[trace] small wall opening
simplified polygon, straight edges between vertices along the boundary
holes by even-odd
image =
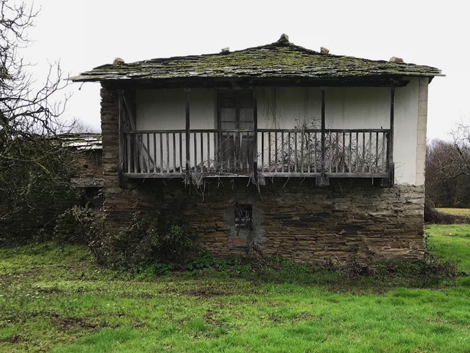
[[[236,203],[234,209],[234,218],[235,222],[234,222],[236,230],[237,229],[252,229],[252,205],[250,204],[240,204]]]

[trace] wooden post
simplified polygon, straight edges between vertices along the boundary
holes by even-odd
[[[258,155],[257,151],[258,147],[257,143],[258,131],[257,107],[257,101],[256,92],[257,91],[253,90],[253,135],[254,133],[253,140],[253,146],[252,150],[253,156],[253,174],[254,180],[257,184],[258,182],[258,176],[257,163]]]
[[[186,88],[184,89],[185,93],[185,107],[186,127],[186,172],[189,178],[190,168],[190,88]],[[188,183],[190,179],[188,179],[187,178]]]
[[[388,156],[389,178],[389,186],[393,186],[394,184],[394,163],[393,159],[394,145],[394,116],[395,94],[395,88],[393,85],[391,88],[391,93],[390,116],[390,131],[388,145]]]
[[[321,90],[321,172],[324,173],[325,169],[325,136],[326,118],[325,113],[326,115],[325,98],[326,92],[324,87],[322,87]]]
[[[118,90],[116,95],[118,106],[118,125],[119,145],[118,180],[119,186],[122,187],[124,183],[123,182],[123,177],[124,159],[124,155],[125,151],[123,147],[124,146],[123,139],[124,135],[123,130],[123,122],[124,118],[123,116],[124,112],[123,105],[123,95],[122,91]]]
[[[321,168],[320,172],[321,174],[319,178],[317,178],[317,186],[328,186],[329,182],[328,178],[325,173],[325,160],[326,138],[325,134],[326,126],[326,105],[325,101],[326,91],[326,87],[321,87]]]

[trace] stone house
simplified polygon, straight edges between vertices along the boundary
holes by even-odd
[[[120,59],[74,77],[74,82],[100,82],[105,202],[105,227],[109,233],[117,232],[129,223],[134,213],[156,210],[162,214],[184,214],[198,234],[198,244],[219,256],[257,252],[267,256],[281,255],[298,261],[311,262],[331,259],[371,261],[393,258],[421,258],[424,252],[423,228],[424,176],[428,85],[441,71],[432,67],[404,63],[400,60],[376,61],[329,54],[325,48],[318,52],[295,45],[284,35],[275,43],[233,52],[226,49],[217,54],[156,59],[126,64]]]

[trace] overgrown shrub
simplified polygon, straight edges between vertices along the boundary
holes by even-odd
[[[87,207],[74,206],[68,209],[58,217],[54,231],[54,239],[62,242],[74,244],[81,244],[88,245],[99,237],[100,225],[100,215]]]
[[[131,222],[127,228],[115,234],[103,234],[91,243],[90,247],[99,263],[110,267],[136,271],[140,271],[149,267],[154,267],[157,273],[177,266],[182,266],[195,247],[194,243],[195,239],[194,233],[186,221],[182,218],[171,215],[164,215],[160,213],[151,213],[142,217],[140,213],[135,213]]]
[[[370,263],[365,263],[353,260],[346,262],[328,261],[324,263],[308,264],[299,263],[280,257],[271,257],[241,258],[215,259],[209,253],[202,251],[198,258],[191,259],[187,264],[186,269],[195,273],[203,273],[213,271],[219,272],[225,276],[233,276],[243,278],[250,281],[259,281],[281,283],[293,283],[301,285],[326,285],[335,290],[343,290],[347,288],[374,288],[381,290],[385,288],[398,286],[415,287],[433,287],[454,279],[460,274],[455,263],[447,260],[438,259],[428,256],[426,260],[414,261],[392,260]]]

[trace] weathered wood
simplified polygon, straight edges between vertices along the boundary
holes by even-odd
[[[252,172],[256,161],[257,172],[266,175],[286,176],[314,174],[323,172],[332,175],[343,173],[354,175],[380,175],[388,171],[388,165],[384,159],[388,155],[385,141],[389,139],[390,130],[348,130],[335,132],[325,131],[325,168],[321,168],[321,149],[318,145],[317,135],[321,135],[321,130],[310,131],[294,129],[258,129],[256,137],[261,140],[261,153],[252,153],[257,142],[254,133],[241,130],[198,129],[190,131],[187,140],[191,142],[191,149],[187,156],[188,165],[183,164],[182,139],[188,132],[184,130],[154,130],[153,132],[139,131],[124,133],[125,148],[123,159],[127,161],[127,166],[123,170],[127,173],[136,174],[161,173],[168,174],[182,172],[202,172],[216,174],[221,172],[240,173]],[[217,138],[222,135],[226,138],[219,143]],[[177,148],[179,139],[179,159]],[[378,149],[381,143],[384,150]],[[266,138],[268,142],[267,150],[265,142]]]
[[[325,101],[326,91],[325,87],[322,87],[321,90],[321,168],[323,173],[325,170],[325,134],[326,116],[326,112]]]
[[[190,90],[189,88],[185,88],[185,113],[186,135],[186,172],[189,173],[190,167]]]
[[[394,126],[395,104],[395,88],[393,85],[391,88],[391,92],[390,115],[390,131],[389,135],[388,156],[388,165],[390,176],[390,186],[394,186],[394,162],[393,158],[394,142]]]
[[[119,161],[118,174],[119,186],[122,187],[123,185],[123,178],[122,174],[125,168],[124,159],[126,155],[124,149],[125,144],[123,140],[124,139],[123,128],[123,122],[124,118],[123,115],[124,113],[122,96],[123,95],[117,94],[118,114],[118,124],[119,146]]]
[[[255,182],[258,183],[258,124],[257,103],[256,90],[253,90],[253,149],[252,151],[253,155],[252,157],[253,159],[252,164],[253,162],[253,174]]]

